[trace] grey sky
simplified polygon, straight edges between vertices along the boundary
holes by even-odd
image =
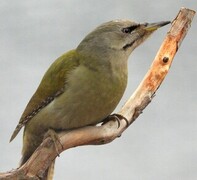
[[[25,107],[38,85],[44,73],[52,62],[63,53],[76,47],[85,35],[101,23],[114,19],[132,19],[139,22],[154,22],[174,19],[180,8],[185,7],[197,10],[197,3],[193,0],[181,0],[167,1],[147,0],[142,1],[136,0],[110,0],[100,1],[88,0],[84,1],[76,0],[39,0],[27,1],[1,0],[0,7],[0,81],[1,85],[0,94],[0,172],[16,168],[19,161],[22,144],[22,131],[12,143],[7,143]],[[72,149],[64,152],[56,161],[55,180],[72,179],[117,180],[121,179],[126,180],[172,180],[176,179],[185,180],[194,180],[197,176],[197,106],[197,59],[197,32],[196,16],[190,30],[176,56],[169,73],[152,102],[134,124],[129,127],[121,137],[108,145],[100,146],[89,146]],[[133,92],[143,77],[150,65],[164,37],[170,26],[166,26],[159,30],[144,44],[135,50],[129,60],[129,81],[127,89],[117,111]]]

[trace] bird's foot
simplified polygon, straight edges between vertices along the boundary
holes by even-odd
[[[63,145],[61,143],[60,139],[58,135],[53,129],[49,129],[44,136],[44,140],[45,139],[48,137],[50,137],[52,140],[54,144],[56,151],[58,155],[58,158],[60,156],[59,145],[60,145],[63,150]]]
[[[123,116],[119,114],[112,114],[110,115],[106,118],[104,119],[102,125],[107,123],[108,122],[112,120],[116,121],[118,124],[118,129],[120,126],[120,122],[121,120],[125,120],[125,121],[127,125],[128,128],[129,124],[129,121]]]

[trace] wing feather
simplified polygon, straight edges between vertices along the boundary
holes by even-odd
[[[10,142],[16,137],[22,127],[26,125],[39,111],[45,107],[57,97],[59,96],[65,91],[66,87],[68,74],[74,69],[79,66],[79,59],[77,54],[75,50],[73,50],[66,53],[64,54],[57,59],[49,68],[45,74],[39,86],[27,105],[21,117],[19,122],[14,131],[11,137]]]

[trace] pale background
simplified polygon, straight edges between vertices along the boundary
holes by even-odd
[[[0,172],[16,168],[19,161],[22,144],[22,131],[12,143],[7,143],[27,103],[37,87],[44,73],[52,62],[64,52],[76,47],[83,37],[98,25],[109,20],[122,18],[133,19],[139,22],[151,22],[167,20],[171,20],[175,17],[182,6],[197,10],[197,0],[167,0],[163,1],[153,0],[107,0],[103,1],[89,0],[23,0],[19,1],[13,0],[1,0],[0,7],[0,101]],[[55,180],[67,179],[74,180],[120,180],[193,180],[197,179],[197,73],[197,24],[195,18],[191,28],[176,56],[170,71],[151,104],[146,108],[144,112],[130,128],[126,130],[121,137],[108,145],[79,147],[64,152],[56,162]],[[129,81],[127,90],[117,110],[121,107],[137,86],[145,74],[163,39],[170,26],[166,26],[159,30],[142,46],[136,49],[129,61]]]

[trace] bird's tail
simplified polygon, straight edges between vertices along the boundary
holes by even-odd
[[[53,180],[54,171],[55,163],[55,159],[54,159],[51,164],[45,172],[43,176],[42,180]],[[21,160],[20,165],[21,166],[27,161],[29,157],[27,157],[23,156]]]
[[[49,167],[45,172],[45,174],[43,180],[53,180],[54,170],[55,164],[55,160],[53,160],[53,161]]]

